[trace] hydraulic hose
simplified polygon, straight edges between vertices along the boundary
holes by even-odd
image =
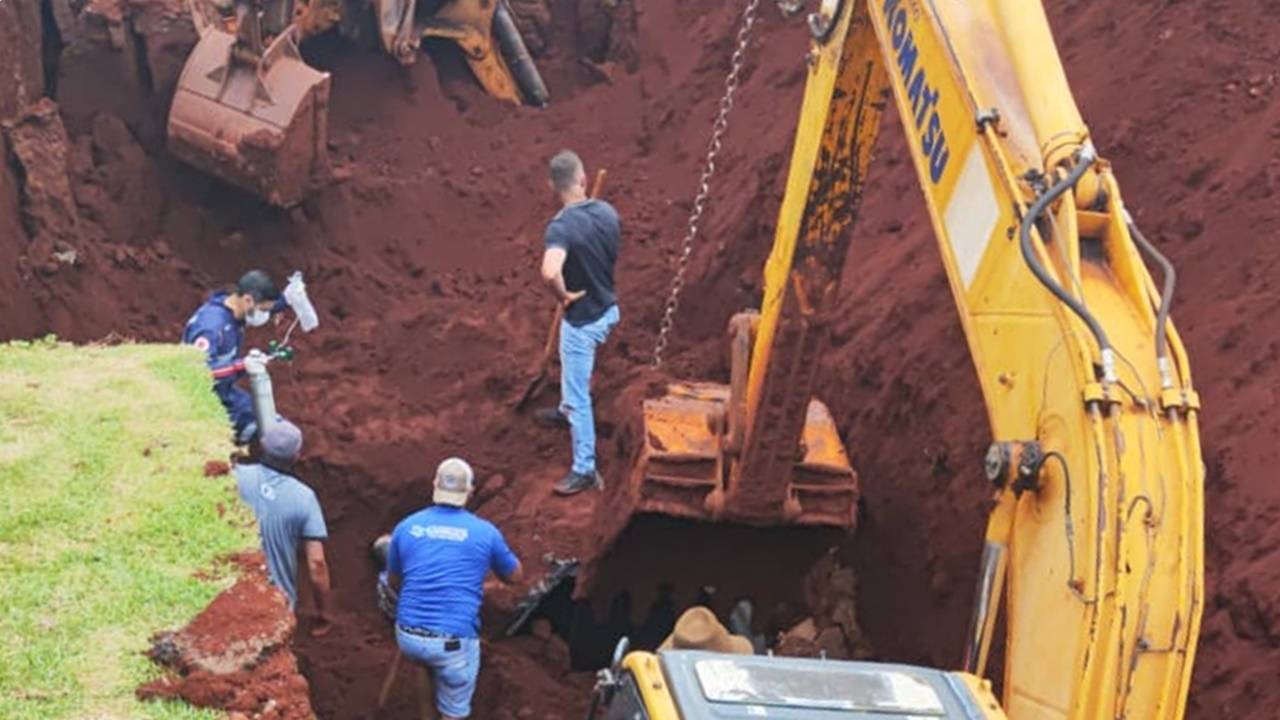
[[[1020,226],[1020,249],[1025,262],[1036,277],[1052,294],[1070,308],[1088,327],[1100,347],[1104,382],[1111,383],[1116,381],[1114,350],[1102,326],[1083,304],[1058,284],[1036,257],[1032,243],[1031,232],[1039,218],[1052,203],[1076,185],[1096,160],[1096,152],[1091,144],[1086,144],[1076,155],[1076,163],[1067,176],[1038,197],[1030,207]]]
[[[505,0],[499,0],[492,21],[493,33],[498,42],[500,52],[507,64],[526,103],[536,107],[546,107],[549,103],[549,93],[541,75],[520,34]]]
[[[1124,213],[1126,223],[1132,236],[1143,253],[1160,266],[1163,276],[1163,285],[1160,303],[1157,313],[1155,336],[1158,366],[1161,379],[1162,388],[1167,389],[1173,387],[1172,365],[1169,358],[1167,334],[1167,325],[1176,284],[1176,271],[1171,261],[1158,250],[1143,234],[1125,208]]]

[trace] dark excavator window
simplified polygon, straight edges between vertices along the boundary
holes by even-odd
[[[603,720],[648,720],[649,717],[645,709],[633,675],[627,671],[623,676],[621,684],[603,715]]]

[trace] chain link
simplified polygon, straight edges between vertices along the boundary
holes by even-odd
[[[737,33],[737,45],[731,59],[731,68],[725,80],[725,92],[719,102],[718,113],[713,126],[712,133],[677,265],[662,318],[653,357],[653,367],[661,366],[674,324],[674,316],[678,306],[686,272],[701,218],[705,210],[710,193],[710,184],[716,169],[715,160],[721,149],[723,136],[728,127],[728,117],[733,105],[735,91],[738,87],[752,28],[755,24],[759,0],[748,0],[742,16],[742,24]]]

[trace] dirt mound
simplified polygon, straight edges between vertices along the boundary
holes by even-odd
[[[221,593],[183,629],[155,636],[149,655],[174,673],[140,687],[137,693],[140,699],[181,699],[195,706],[223,709],[265,720],[302,720],[313,717],[306,680],[299,672],[290,645],[297,623],[284,595],[268,582],[261,553],[251,553],[235,560],[243,573],[234,585]]]
[[[66,172],[80,230],[74,263],[57,263],[19,220],[33,208],[11,141],[0,174],[0,252],[20,262],[0,265],[0,336],[175,338],[203,293],[257,263],[279,274],[300,267],[323,314],[321,330],[297,339],[298,361],[274,372],[279,404],[308,433],[303,478],[316,487],[329,519],[339,626],[325,639],[296,638],[299,665],[311,680],[311,700],[320,717],[359,717],[372,708],[393,641],[374,606],[368,542],[425,501],[431,467],[446,454],[464,454],[487,479],[478,510],[501,525],[533,571],[544,553],[585,554],[593,547],[597,495],[558,500],[549,491],[568,461],[565,437],[535,428],[509,411],[543,342],[551,309],[535,275],[543,225],[556,208],[544,191],[543,162],[554,150],[570,145],[610,172],[606,196],[620,209],[626,232],[619,274],[623,321],[599,362],[601,468],[611,480],[626,476],[631,371],[647,362],[732,44],[739,6],[710,0],[606,3],[556,0],[542,8],[517,2],[517,21],[540,36],[536,50],[554,100],[548,110],[510,109],[482,95],[451,48],[432,46],[433,60],[405,69],[378,53],[321,37],[305,52],[332,75],[331,154],[349,180],[328,188],[295,213],[280,213],[171,161],[156,136],[165,102],[163,73],[141,27],[150,6],[131,2],[81,33],[51,34],[53,90],[69,134]],[[1109,5],[1059,0],[1048,5],[1074,89],[1099,148],[1115,165],[1130,209],[1182,271],[1173,315],[1187,344],[1205,406],[1201,424],[1207,465],[1208,600],[1191,701],[1191,717],[1245,714],[1280,703],[1272,669],[1280,663],[1279,490],[1274,482],[1280,349],[1280,252],[1272,241],[1280,229],[1280,106],[1269,0]],[[961,651],[987,506],[979,462],[988,440],[982,405],[910,162],[890,113],[853,244],[819,394],[831,407],[862,480],[866,516],[839,558],[856,570],[858,619],[878,657],[952,667]],[[758,298],[805,72],[803,18],[784,19],[765,3],[690,273],[668,371],[689,378],[726,379],[722,336],[729,316]],[[490,717],[572,715],[586,708],[585,683],[521,639],[489,643],[480,687]],[[40,16],[34,0],[0,2],[0,40],[12,23]],[[118,49],[94,39],[100,24],[132,28]],[[413,696],[402,682],[392,701],[408,709]],[[515,603],[509,594],[497,597],[493,613]],[[28,102],[40,78],[24,74]]]

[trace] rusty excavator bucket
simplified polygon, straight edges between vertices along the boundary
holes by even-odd
[[[330,76],[307,65],[297,49],[301,40],[328,30],[361,4],[338,0],[267,0],[261,8],[256,0],[235,0],[235,22],[226,22],[207,2],[226,4],[227,0],[190,0],[193,19],[200,38],[180,77],[169,116],[168,131],[170,149],[179,159],[284,208],[298,203],[324,178],[327,168],[327,122]],[[384,49],[406,65],[415,61],[423,37],[441,37],[457,42],[479,82],[489,94],[512,103],[545,106],[550,96],[503,0],[420,0],[433,5],[419,14],[418,0],[373,0],[379,34]]]
[[[168,120],[169,148],[181,160],[285,208],[305,198],[327,166],[327,119],[330,85],[330,76],[305,64],[297,48],[294,26],[287,27],[265,45],[259,12],[247,2],[237,2],[235,32],[230,32],[193,5],[192,12],[200,38],[180,77]]]
[[[642,402],[642,426],[632,421],[619,433],[619,446],[633,461],[627,481],[606,484],[593,518],[590,544],[578,557],[580,564],[569,594],[575,604],[569,633],[572,661],[589,667],[593,651],[574,638],[604,637],[616,643],[620,627],[637,627],[632,639],[647,648],[662,638],[644,630],[673,620],[689,604],[709,606],[720,615],[732,613],[743,598],[775,617],[797,599],[816,563],[830,554],[857,522],[860,486],[832,414],[824,403],[810,396],[805,373],[817,369],[812,355],[800,353],[775,385],[751,383],[754,366],[752,349],[759,334],[760,314],[745,311],[730,321],[730,383],[662,382],[661,375],[639,374],[617,400],[625,405]],[[779,328],[782,343],[797,348],[806,329],[798,323]],[[627,625],[632,612],[646,613],[638,624]]]
[[[626,485],[617,488],[600,507],[598,547],[602,555],[621,537],[635,516],[662,515],[707,523],[724,523],[761,528],[776,526],[852,529],[856,524],[860,485],[830,411],[823,402],[785,387],[763,388],[756,403],[750,402],[749,369],[760,316],[755,311],[736,314],[730,324],[730,383],[677,382],[667,385],[665,394],[643,400],[643,425],[634,464]],[[602,557],[584,557],[584,586],[577,592],[588,593],[591,580],[602,568]],[[814,370],[811,359],[796,371]]]
[[[643,401],[643,438],[639,457],[630,477],[630,491],[635,513],[656,513],[705,521],[724,521],[756,526],[805,525],[853,528],[860,491],[857,478],[828,407],[819,400],[791,392],[764,393],[753,414],[749,409],[748,390],[749,364],[759,316],[753,312],[735,314],[730,324],[730,385],[685,381],[669,385],[664,396]]]

